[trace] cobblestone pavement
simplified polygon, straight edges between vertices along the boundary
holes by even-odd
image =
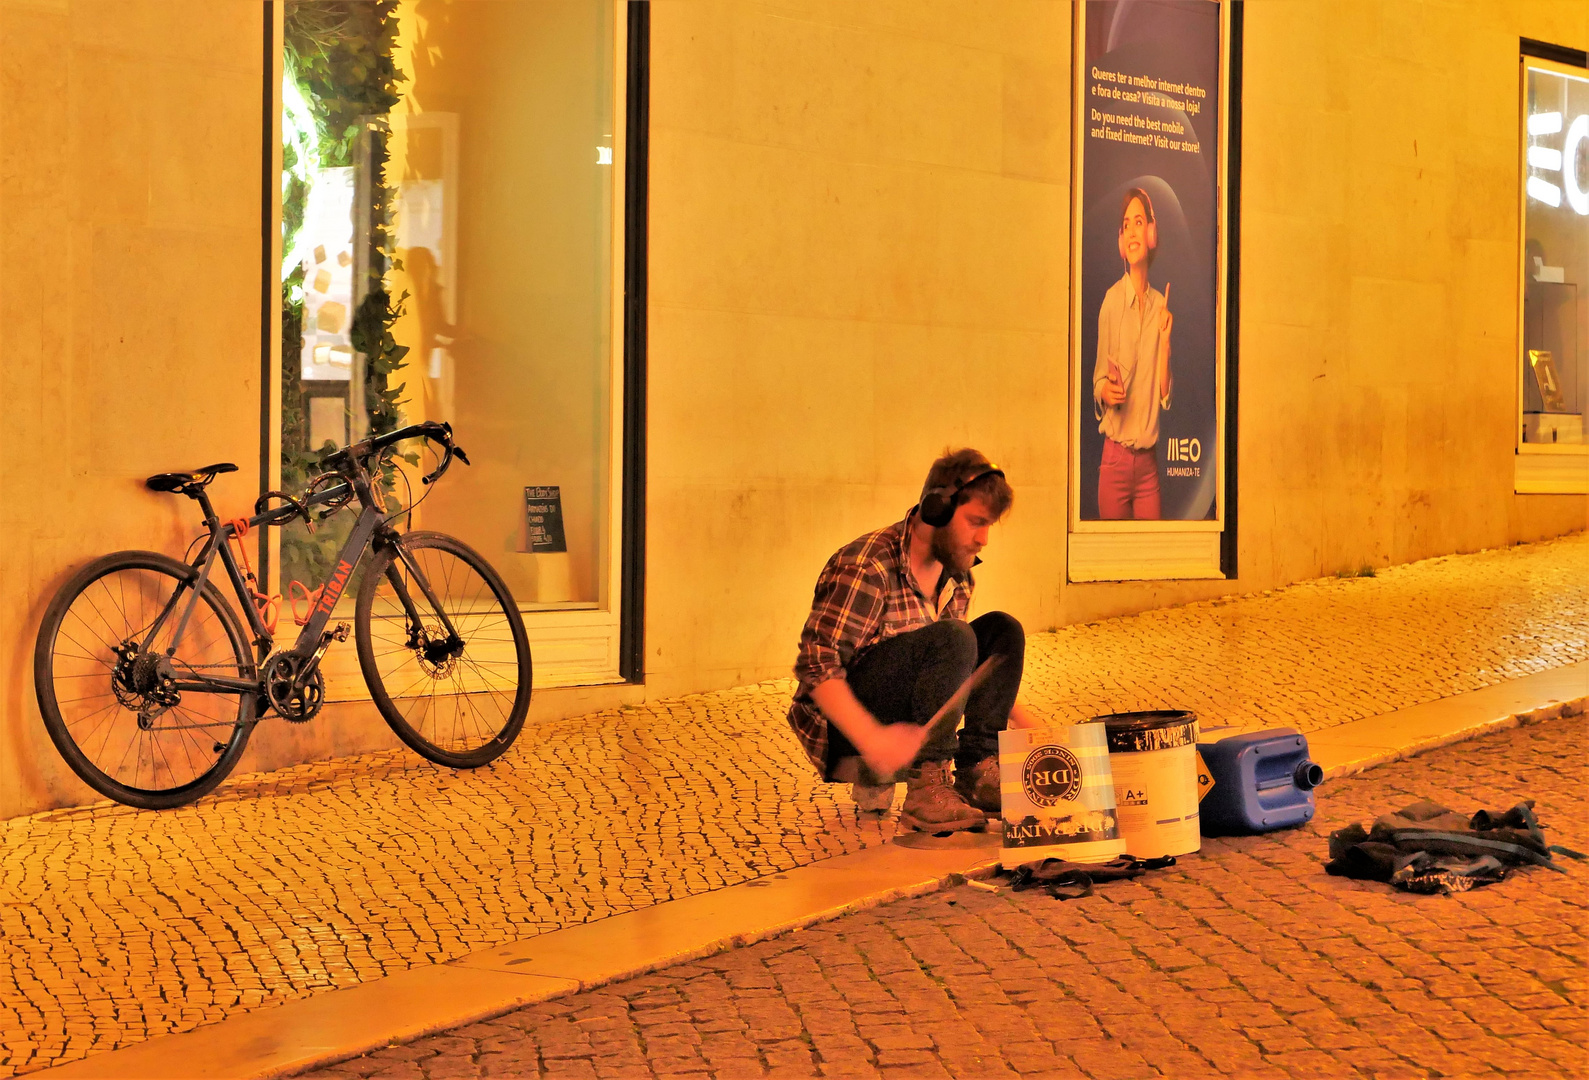
[[[1450,696],[1589,658],[1589,536],[1580,535],[1548,543],[1438,558],[1378,571],[1374,578],[1326,578],[1255,596],[1222,599],[1057,630],[1029,641],[1024,695],[1047,715],[1078,718],[1114,712],[1165,707],[1165,701],[1196,711],[1204,721],[1254,728],[1284,725],[1311,731]]]
[[[1299,1080],[1327,1077],[1589,1076],[1589,868],[1568,861],[1565,875],[1538,868],[1456,897],[1415,896],[1323,874],[1329,831],[1427,796],[1465,811],[1533,798],[1551,842],[1589,848],[1584,717],[1503,732],[1333,783],[1321,790],[1319,817],[1307,828],[1269,836],[1205,841],[1202,852],[1133,882],[1100,885],[1093,897],[1061,904],[1038,892],[989,894],[968,886],[881,907],[731,952],[535,1006],[308,1074],[319,1080],[409,1080],[474,1077],[832,1077],[1089,1078],[1097,1080],[1231,1076]]]
[[[105,804],[0,822],[0,1077],[208,1023],[238,1011],[306,996],[566,926],[772,873],[889,840],[893,819],[859,821],[842,790],[815,781],[783,720],[791,683],[782,681],[540,725],[494,766],[468,774],[439,770],[402,751],[237,778],[195,807],[155,814]],[[1589,658],[1589,539],[1581,535],[1547,543],[1426,561],[1360,579],[1328,579],[1256,596],[1198,604],[1031,636],[1025,694],[1039,710],[1061,718],[1143,707],[1193,707],[1207,723],[1290,724],[1313,730]]]

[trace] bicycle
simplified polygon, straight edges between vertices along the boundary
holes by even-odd
[[[38,634],[33,664],[38,702],[51,740],[73,771],[100,795],[138,808],[161,809],[188,804],[213,790],[235,767],[256,724],[271,711],[295,724],[313,719],[325,702],[325,681],[319,665],[331,643],[347,640],[348,624],[326,628],[338,601],[356,580],[353,633],[361,672],[381,716],[406,745],[433,763],[464,769],[483,766],[508,750],[524,724],[532,689],[532,660],[522,617],[504,581],[482,556],[456,538],[430,531],[399,532],[393,523],[412,507],[389,513],[371,480],[371,458],[386,466],[389,447],[421,437],[444,448],[436,469],[421,480],[429,486],[466,454],[453,443],[450,424],[425,422],[349,445],[322,457],[323,472],[299,498],[275,490],[258,497],[253,518],[221,521],[205,489],[217,476],[237,470],[230,462],[146,478],[147,489],[193,498],[203,512],[202,550],[188,562],[150,551],[122,551],[99,558],[74,575],[51,601]],[[274,612],[281,599],[260,593],[240,539],[252,529],[328,517],[357,500],[360,511],[326,581],[316,593],[293,647],[275,652]],[[247,619],[246,625],[210,577],[219,560]]]

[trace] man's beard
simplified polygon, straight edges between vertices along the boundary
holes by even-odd
[[[933,529],[931,547],[932,556],[948,570],[955,573],[964,572],[970,569],[971,556],[963,551],[955,548],[952,544],[948,527]]]

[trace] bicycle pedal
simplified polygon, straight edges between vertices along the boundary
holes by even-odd
[[[349,636],[350,630],[350,625],[344,622],[324,632],[322,636],[322,644],[334,641],[339,642],[345,642]]]

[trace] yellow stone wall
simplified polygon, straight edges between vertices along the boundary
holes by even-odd
[[[1056,0],[656,0],[652,17],[648,697],[786,674],[817,570],[835,546],[904,514],[932,457],[947,445],[976,444],[1006,466],[1019,496],[980,573],[979,607],[1010,609],[1031,629],[1585,528],[1585,497],[1512,495],[1516,309],[1517,37],[1589,47],[1589,5],[1581,3],[1253,0],[1247,11],[1242,306],[1240,579],[1229,583],[1065,585],[1070,9]],[[124,546],[179,552],[195,525],[188,503],[143,492],[142,475],[222,459],[243,467],[214,488],[224,510],[242,511],[258,489],[261,9],[250,0],[0,0],[0,405],[13,449],[0,496],[0,818],[86,797],[46,741],[32,696],[31,645],[45,602],[74,566]],[[256,765],[359,748],[306,727],[268,738]],[[537,715],[597,707],[615,696],[576,691],[537,697]]]
[[[1014,515],[989,552],[978,599],[1009,608],[1037,628],[1060,622],[1065,529],[1070,12],[1067,5],[1037,0],[759,3],[664,0],[652,8],[649,550],[646,667],[656,693],[787,674],[816,575],[830,552],[856,535],[901,518],[914,501],[929,463],[947,444],[978,446],[1007,468],[1018,490]]]
[[[0,0],[0,407],[9,459],[0,481],[0,818],[87,796],[47,741],[34,699],[31,672],[34,636],[48,599],[71,571],[93,556],[127,547],[180,553],[198,522],[188,500],[147,493],[140,482],[147,474],[228,460],[241,468],[213,486],[222,512],[242,513],[259,491],[262,8],[249,0],[211,0],[202,5],[156,0]]]
[[[1513,496],[1517,374],[1519,37],[1589,48],[1589,5],[1578,3],[1329,2],[1248,4],[1244,109],[1241,406],[1241,585],[1262,588],[1298,579],[1552,535],[1586,526],[1583,496]]]

